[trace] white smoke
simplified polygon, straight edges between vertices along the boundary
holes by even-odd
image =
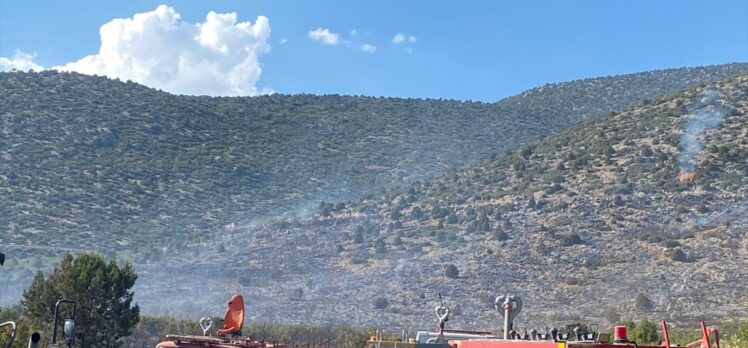
[[[719,127],[723,120],[724,116],[721,110],[717,92],[712,90],[707,90],[703,94],[699,101],[692,106],[688,116],[689,120],[680,141],[681,152],[678,161],[681,171],[686,172],[693,172],[697,164],[698,157],[704,148],[699,140],[700,135],[709,130]]]
[[[202,23],[189,23],[181,20],[181,16],[171,7],[162,4],[153,11],[135,14],[132,18],[114,19],[100,27],[101,46],[98,53],[52,69],[100,75],[135,81],[148,86],[179,94],[223,96],[236,96],[255,95],[264,92],[255,87],[262,72],[259,56],[270,51],[268,40],[270,32],[269,18],[259,15],[253,24],[247,21],[238,22],[236,13],[222,13],[209,12]]]

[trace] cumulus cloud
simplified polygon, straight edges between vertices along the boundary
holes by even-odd
[[[340,41],[340,34],[331,32],[328,28],[318,28],[317,29],[308,31],[308,35],[310,39],[329,45],[337,45]]]
[[[16,50],[12,58],[0,57],[0,71],[6,72],[14,70],[23,71],[33,70],[36,71],[45,70],[42,66],[35,63],[33,61],[36,57],[36,53],[32,54],[26,53]]]
[[[135,14],[132,18],[117,18],[103,25],[100,29],[101,45],[98,53],[53,69],[103,75],[137,82],[177,94],[204,95],[256,95],[264,91],[255,87],[262,72],[259,56],[270,51],[268,40],[271,30],[268,17],[258,16],[253,24],[247,21],[239,22],[236,13],[221,13],[209,12],[202,23],[189,23],[181,20],[181,16],[171,7],[162,4],[153,11]]]
[[[373,45],[369,44],[363,44],[361,47],[362,50],[367,53],[373,53],[376,51],[377,47]]]

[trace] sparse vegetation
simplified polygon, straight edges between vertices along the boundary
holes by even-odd
[[[326,202],[317,210],[322,217],[348,209],[341,201],[370,193],[393,184],[405,184],[441,172],[446,167],[458,167],[556,132],[583,120],[706,81],[733,76],[748,69],[746,64],[667,70],[546,85],[493,104],[430,99],[426,100],[340,96],[274,95],[251,98],[219,98],[174,96],[132,83],[51,70],[39,73],[1,73],[4,134],[0,141],[0,152],[7,160],[0,170],[0,184],[6,204],[0,211],[0,225],[10,227],[0,238],[0,242],[42,245],[58,245],[104,251],[114,234],[126,245],[157,245],[169,248],[180,247],[179,243],[201,241],[231,222],[242,223],[245,216],[281,215],[313,200]],[[525,161],[542,149],[527,146],[520,154]],[[413,209],[411,218],[419,220],[425,211]],[[403,209],[393,209],[390,218],[400,218]],[[490,228],[479,222],[475,227],[479,232]],[[557,184],[547,191],[556,193],[564,187]],[[453,213],[446,222],[455,225]],[[731,161],[739,161],[741,154],[735,154]],[[408,196],[417,200],[419,192]]]
[[[748,182],[744,175],[748,152],[745,138],[748,78],[742,76],[708,86],[719,90],[731,109],[720,128],[703,137],[705,151],[692,182],[678,183],[678,144],[686,118],[678,105],[688,107],[701,92],[699,88],[663,97],[652,97],[650,103],[578,121],[578,126],[542,124],[541,115],[519,119],[527,126],[507,144],[525,144],[518,150],[494,144],[485,160],[461,167],[442,160],[437,166],[442,175],[415,178],[398,168],[408,162],[390,153],[422,155],[413,148],[398,152],[402,127],[434,135],[433,123],[395,124],[380,152],[367,143],[362,150],[352,145],[368,135],[349,132],[333,111],[361,107],[348,122],[364,122],[364,114],[383,124],[382,118],[401,116],[398,106],[409,107],[409,101],[370,98],[269,96],[250,100],[219,100],[186,97],[190,112],[166,107],[167,94],[157,109],[147,109],[148,115],[161,115],[159,135],[137,133],[147,128],[108,124],[102,126],[121,130],[94,145],[79,144],[59,136],[64,152],[48,160],[51,167],[69,166],[84,168],[85,151],[103,151],[122,160],[110,171],[107,163],[93,161],[89,179],[104,185],[95,193],[57,191],[71,182],[57,182],[53,174],[28,156],[13,162],[13,173],[0,173],[0,185],[8,192],[6,221],[9,233],[0,236],[0,242],[14,242],[14,257],[0,273],[17,283],[40,269],[48,269],[57,261],[37,249],[64,253],[66,246],[109,245],[114,235],[118,246],[108,257],[130,259],[137,255],[147,266],[166,265],[183,271],[192,261],[232,258],[215,277],[230,284],[215,291],[241,286],[253,291],[272,282],[283,290],[272,296],[272,305],[290,309],[289,292],[305,283],[308,277],[334,277],[335,291],[324,285],[304,289],[304,298],[329,307],[333,318],[357,298],[374,299],[381,294],[381,282],[371,280],[371,274],[392,273],[413,285],[388,292],[387,313],[409,321],[424,304],[418,297],[425,279],[445,281],[447,264],[458,265],[480,282],[464,282],[450,291],[478,313],[464,318],[467,325],[495,318],[495,312],[476,305],[470,295],[485,290],[486,283],[511,281],[512,290],[540,301],[552,313],[573,311],[604,315],[599,302],[579,299],[603,298],[626,317],[675,306],[681,321],[694,320],[703,311],[697,292],[715,297],[714,313],[727,317],[742,313],[739,283],[725,286],[745,266],[741,261],[721,262],[725,256],[744,253]],[[309,219],[290,219],[260,223],[255,227],[225,225],[239,216],[241,208],[276,197],[304,198],[308,188],[338,187],[338,178],[320,183],[332,173],[368,178],[365,194],[346,188],[346,197],[361,197],[341,204],[337,198],[314,196],[315,216]],[[0,138],[2,155],[36,154],[46,159],[43,144],[21,142],[18,133],[36,139],[23,120],[25,116],[10,115],[14,138]],[[247,140],[248,135],[234,132],[247,122],[281,138],[299,136],[301,140],[286,145],[304,149],[301,156],[284,161],[275,139],[260,137],[238,150],[226,150],[227,146]],[[314,116],[326,141],[317,142],[294,133],[305,126],[297,114],[277,116],[291,102],[295,108]],[[632,301],[631,293],[662,294],[681,281],[683,274],[693,274],[688,283],[694,291],[664,299],[658,295],[648,306]],[[445,118],[463,117],[472,108],[505,108],[507,101],[493,105],[456,102]],[[336,163],[309,164],[320,155],[319,148],[341,151]],[[147,148],[152,167],[146,167],[126,155],[140,147]],[[495,136],[460,128],[459,138],[471,134],[464,147]],[[44,73],[36,88],[62,83],[57,75]],[[147,203],[160,202],[154,211],[141,212],[135,203],[142,195]],[[379,311],[360,311],[353,320],[368,323]],[[453,105],[428,101],[416,113]],[[679,263],[668,252],[678,249],[693,259]],[[42,206],[23,206],[30,214],[20,214],[16,202],[45,202]],[[564,129],[540,141],[528,142],[553,127]],[[438,148],[440,154],[425,154],[422,158],[448,157],[453,149]],[[212,128],[211,117],[231,125],[232,130]],[[576,104],[563,100],[545,116]],[[37,171],[50,181],[33,182],[28,173]],[[171,166],[168,179],[155,176],[167,163]],[[133,98],[149,96],[151,92],[132,90]],[[84,226],[80,219],[94,215],[99,219]],[[30,108],[31,115],[47,119],[40,109]],[[275,110],[267,115],[253,113],[266,107]],[[269,306],[258,302],[258,313],[265,313]],[[215,140],[219,136],[238,137],[237,141]],[[45,240],[47,232],[66,238]],[[119,221],[120,216],[137,216],[137,220]],[[252,274],[252,281],[240,282],[244,274]],[[93,204],[82,206],[78,199],[89,199]],[[49,136],[49,127],[38,131]],[[153,179],[139,184],[140,177]]]

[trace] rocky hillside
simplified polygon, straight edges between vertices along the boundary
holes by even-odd
[[[300,321],[299,317],[286,314],[302,299],[333,308],[305,307],[305,315],[318,321],[347,315],[356,298],[361,306],[350,320],[362,325],[377,324],[424,323],[423,309],[432,307],[433,293],[440,290],[453,300],[470,297],[460,308],[472,322],[485,324],[491,314],[482,302],[493,295],[497,282],[539,278],[538,287],[566,279],[532,270],[536,256],[526,242],[548,247],[569,234],[575,250],[603,245],[608,239],[590,239],[586,248],[572,237],[574,229],[580,238],[614,236],[586,229],[623,226],[639,232],[638,218],[652,220],[652,230],[664,226],[669,216],[651,212],[668,196],[638,190],[663,188],[689,196],[680,219],[688,224],[692,210],[709,211],[729,201],[702,198],[745,185],[734,177],[737,169],[716,164],[700,166],[693,184],[679,185],[671,181],[674,170],[662,156],[678,152],[672,145],[693,96],[679,94],[664,100],[682,100],[670,110],[655,95],[746,71],[746,63],[702,68],[670,70],[589,80],[546,86],[494,104],[433,100],[301,95],[248,98],[178,97],[133,84],[97,77],[49,72],[0,74],[0,134],[0,226],[8,226],[0,236],[0,247],[12,257],[0,271],[0,305],[15,303],[36,269],[47,269],[62,253],[87,249],[138,262],[140,303],[151,313],[193,314],[222,306],[225,295],[234,291],[247,292],[257,305],[254,317],[284,313],[283,320]],[[627,152],[636,161],[598,167],[599,150],[617,161],[641,135],[668,131],[671,137],[639,155]],[[673,123],[622,123],[602,131],[592,128],[617,116],[662,109]],[[686,241],[675,238],[682,247],[656,235],[636,240],[656,252],[677,255],[694,256]],[[287,219],[281,223],[249,227],[256,217],[308,207],[318,215],[313,220]],[[743,156],[727,143],[716,143],[706,151],[721,162]],[[647,103],[634,111],[583,121],[595,113],[638,102]],[[501,153],[580,122],[584,125],[516,152]],[[563,262],[547,257],[541,267],[577,265],[578,256],[562,256]],[[217,286],[207,295],[193,286],[195,274]],[[442,272],[451,263],[469,281],[445,279]],[[185,297],[164,309],[159,296],[172,297],[177,288]],[[607,199],[622,206],[615,216],[602,215]],[[373,297],[388,299],[386,311],[370,311]],[[638,81],[657,81],[658,88],[644,87]],[[476,166],[458,167],[480,159],[491,159]],[[592,202],[592,188],[606,193]],[[338,294],[345,294],[350,301],[335,304]],[[635,215],[627,216],[628,207],[642,207]],[[591,172],[585,180],[577,179],[579,170]],[[602,169],[615,171],[595,180]],[[341,201],[348,197],[365,198],[351,203]],[[521,287],[509,289],[540,296]],[[448,173],[429,180],[428,173]],[[600,250],[588,257],[608,256]],[[483,264],[498,265],[488,270],[479,267]],[[611,145],[602,148],[603,135]]]
[[[519,327],[544,327],[579,321],[593,321],[604,324],[631,317],[647,316],[685,324],[701,319],[730,319],[744,314],[748,291],[748,74],[736,78],[703,86],[591,120],[552,136],[469,167],[344,204],[321,205],[315,218],[282,222],[228,232],[215,241],[167,251],[162,260],[141,266],[140,301],[144,308],[159,306],[157,300],[177,291],[185,297],[160,310],[183,314],[210,311],[232,292],[240,291],[249,299],[252,320],[278,320],[286,322],[322,322],[340,320],[365,326],[374,325],[392,329],[430,327],[438,291],[453,308],[452,327],[496,328],[500,320],[490,304],[497,294],[519,294],[525,298],[525,308],[518,321]],[[199,292],[187,284],[195,277],[210,280],[210,293]],[[701,146],[692,159],[683,158],[694,139]],[[717,117],[719,122],[705,123],[705,116]]]
[[[401,185],[479,160],[566,128],[590,116],[620,108],[704,82],[727,77],[748,70],[748,64],[733,64],[699,68],[684,68],[577,81],[545,86],[493,104],[439,100],[303,95],[293,96],[275,95],[252,98],[216,98],[175,96],[138,85],[104,78],[53,72],[0,74],[0,190],[3,194],[0,224],[7,232],[0,234],[0,244],[19,244],[41,248],[78,248],[102,251],[139,249],[186,238],[207,238],[227,224],[246,225],[273,216],[301,214],[321,201],[334,202],[355,199],[380,188]]]

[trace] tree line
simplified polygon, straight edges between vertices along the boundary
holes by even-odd
[[[202,332],[197,321],[164,317],[141,316],[139,306],[133,303],[133,286],[138,277],[129,263],[120,265],[113,261],[106,261],[100,254],[84,253],[76,256],[66,255],[49,275],[37,272],[29,288],[24,291],[20,304],[0,309],[0,322],[15,321],[18,325],[17,335],[13,347],[25,347],[33,332],[40,332],[43,346],[52,336],[55,305],[60,298],[76,301],[75,319],[76,325],[76,347],[154,347],[157,343],[166,339],[166,334],[187,334],[198,335]],[[346,325],[290,325],[278,323],[256,322],[245,326],[243,333],[258,340],[282,342],[292,347],[322,347],[363,348],[367,339],[377,333],[374,328],[357,328]],[[644,318],[637,321],[630,319],[622,323],[629,328],[629,338],[641,344],[658,344],[663,340],[658,326]],[[748,347],[748,317],[743,319],[720,324],[724,347]],[[674,330],[671,334],[671,342],[685,343],[694,341],[700,338],[699,330]],[[60,318],[73,318],[72,307],[60,307]],[[10,340],[10,330],[0,331],[0,347]],[[57,330],[60,338],[64,320],[59,320]]]

